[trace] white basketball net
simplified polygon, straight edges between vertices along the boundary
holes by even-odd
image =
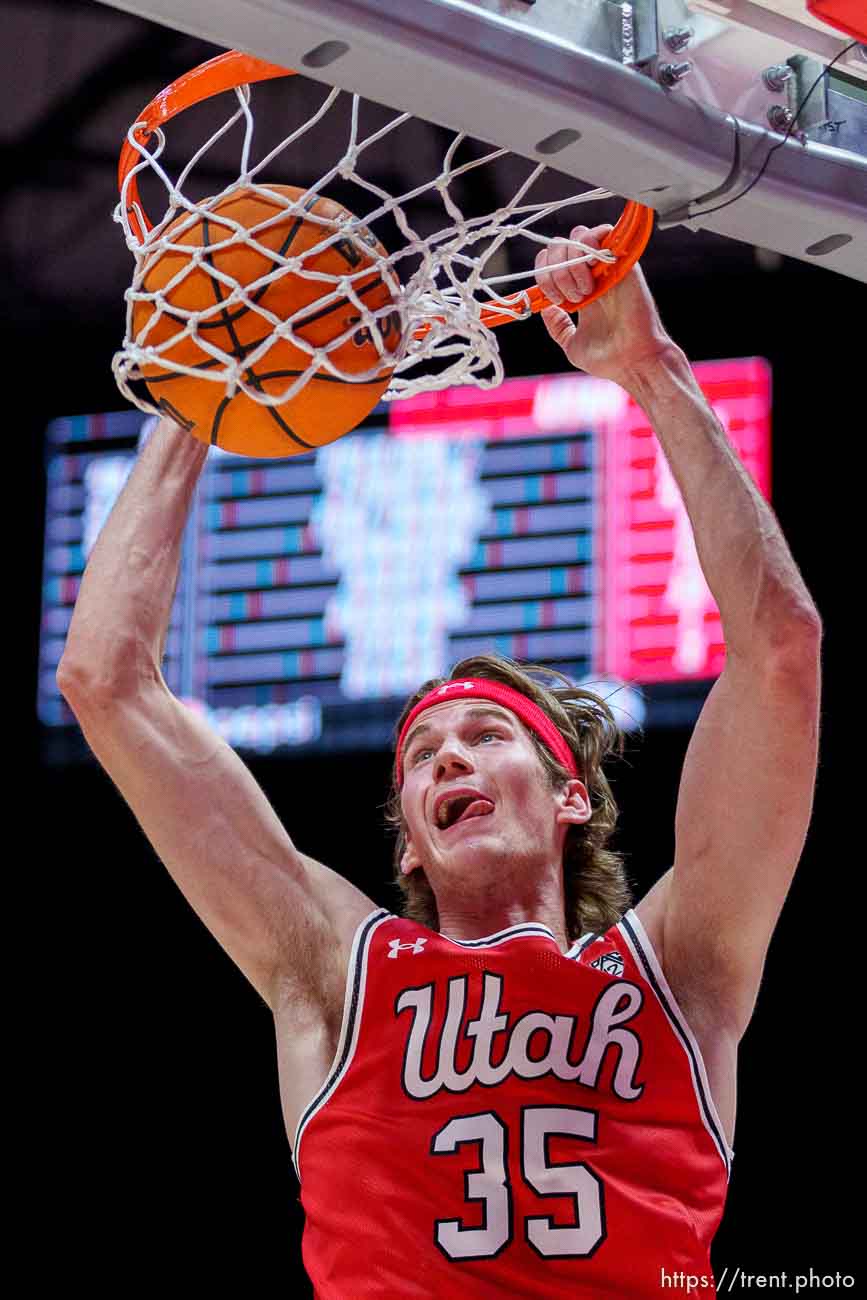
[[[333,89],[317,112],[256,164],[250,163],[254,128],[249,85],[235,90],[239,107],[195,154],[174,182],[159,161],[165,146],[165,134],[158,128],[142,144],[132,127],[127,138],[141,158],[127,177],[113,218],[122,225],[136,264],[133,282],[127,293],[126,335],[112,363],[122,393],[143,411],[160,412],[130,381],[141,379],[142,365],[223,384],[229,396],[241,390],[256,403],[273,406],[291,400],[317,371],[361,383],[393,369],[386,400],[466,383],[492,389],[503,380],[503,368],[494,331],[481,321],[482,310],[493,307],[516,319],[530,314],[525,291],[535,283],[533,265],[537,249],[558,237],[538,229],[554,214],[576,204],[612,198],[610,191],[598,189],[543,204],[523,201],[547,166],[536,165],[504,206],[482,216],[465,217],[449,189],[454,180],[509,154],[500,148],[460,164],[456,159],[466,133],[455,134],[437,175],[394,198],[361,174],[365,151],[412,117],[404,112],[364,139],[359,138],[359,97],[353,95],[347,145],[342,157],[293,204],[258,179],[264,171],[275,184],[274,162],[325,116],[343,92]],[[317,310],[347,297],[361,319],[325,347],[314,347],[292,328],[311,315],[309,303],[283,321],[259,301],[261,288],[289,274],[321,282]],[[243,117],[244,131],[239,177],[219,193],[197,204],[183,193],[184,184],[205,153]],[[241,357],[222,351],[199,326],[243,306],[261,318],[268,337]],[[159,223],[141,239],[128,214],[130,181],[148,168],[159,177],[168,195],[168,208]],[[310,357],[308,367],[281,392],[263,393],[254,372],[277,338],[284,338]],[[290,215],[323,226],[322,240],[298,257],[284,256],[257,242],[256,235]],[[336,177],[351,181],[372,205],[362,214],[354,202],[355,220],[339,227],[306,209],[311,197],[327,194]],[[274,268],[246,287],[212,264],[213,253],[244,244],[265,256]],[[240,189],[255,190],[282,206],[251,230],[212,210]],[[167,294],[198,268],[218,281],[213,305],[193,313],[168,302]],[[349,374],[337,366],[330,354],[363,326],[382,360],[366,372]],[[363,269],[340,275],[307,270],[304,263],[338,241],[350,240],[364,257]],[[158,254],[171,250],[184,254],[182,268],[163,289],[148,293],[143,286],[145,272]],[[422,238],[414,228],[407,209],[421,196],[440,201],[445,214],[442,228]],[[363,235],[391,216],[406,242],[380,258]],[[485,274],[499,260],[505,240],[527,240],[526,270],[511,274]],[[356,291],[356,283],[369,281],[375,265],[395,300],[373,311]],[[176,240],[205,214],[223,233],[202,249]],[[189,337],[211,358],[206,368],[181,364],[165,355]],[[179,327],[169,340],[155,345],[147,339],[161,315],[168,311]],[[593,259],[614,263],[616,255],[574,242],[570,266]],[[402,329],[398,351],[389,351],[381,324],[397,309]],[[137,338],[132,331],[135,303],[153,303],[153,309]],[[167,236],[166,227],[185,211],[190,215]],[[140,209],[134,206],[141,230],[147,230]],[[427,324],[423,338],[415,332]]]

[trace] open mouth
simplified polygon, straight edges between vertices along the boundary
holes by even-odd
[[[437,828],[441,831],[446,831],[451,829],[455,826],[477,818],[490,815],[494,810],[494,804],[482,795],[457,795],[453,798],[445,800],[441,803],[437,811],[436,822]]]

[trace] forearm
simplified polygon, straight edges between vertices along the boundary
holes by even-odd
[[[796,629],[818,621],[813,603],[774,514],[740,461],[719,422],[703,396],[685,355],[674,346],[663,358],[633,369],[623,384],[648,415],[680,491],[689,516],[703,573],[720,611],[728,650],[745,654],[777,645],[783,646]]]
[[[178,576],[184,531],[196,485],[207,456],[207,448],[170,421],[160,421],[141,453],[90,554],[74,610],[58,675],[87,680],[88,686],[110,686],[113,690],[134,689],[144,681],[157,680]]]

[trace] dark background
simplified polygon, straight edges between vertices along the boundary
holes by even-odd
[[[10,693],[22,706],[21,752],[12,741],[12,763],[24,771],[24,799],[9,813],[12,877],[25,885],[24,901],[11,912],[10,939],[21,943],[15,998],[24,1031],[27,1169],[20,1194],[40,1241],[28,1258],[33,1282],[54,1268],[97,1293],[125,1294],[131,1284],[258,1295],[278,1285],[283,1294],[307,1295],[300,1258],[301,1213],[279,1106],[273,1028],[267,1008],[185,902],[107,776],[93,763],[60,770],[41,764],[35,708],[44,501],[43,432],[53,416],[121,408],[108,366],[123,334],[122,293],[132,268],[119,229],[111,225],[116,148],[130,118],[167,80],[216,50],[91,3],[7,3],[3,188],[0,337],[6,377],[8,437],[13,447],[8,542],[24,580],[20,609],[10,599],[5,623],[16,670]],[[815,811],[805,852],[772,944],[753,1022],[742,1044],[734,1173],[713,1263],[758,1272],[858,1272],[859,1073],[852,1060],[863,1022],[849,917],[864,863],[852,801],[846,794],[848,733],[860,733],[856,637],[862,599],[861,482],[867,289],[861,284],[715,236],[681,230],[657,233],[643,262],[665,324],[693,360],[762,354],[774,372],[773,501],[825,625],[822,747]],[[364,755],[322,759],[252,759],[248,763],[298,847],[347,875],[379,905],[395,907],[383,816],[390,757]],[[689,731],[667,730],[631,742],[628,760],[611,772],[623,812],[615,846],[625,853],[639,896],[672,862],[675,800]],[[499,333],[509,376],[561,370],[561,357],[536,321]]]

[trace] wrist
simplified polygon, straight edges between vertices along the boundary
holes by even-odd
[[[654,355],[631,364],[617,382],[647,413],[652,408],[683,397],[685,390],[698,388],[691,365],[684,351],[672,342],[668,342]]]
[[[198,479],[208,455],[209,447],[171,419],[163,418],[156,423],[144,445],[140,447],[138,459],[148,467],[148,471],[162,480],[191,480],[192,487]]]

